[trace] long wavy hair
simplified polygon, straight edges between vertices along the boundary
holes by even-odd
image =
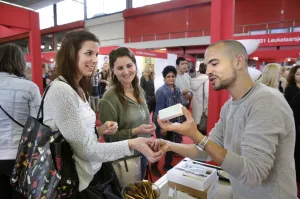
[[[53,77],[53,79],[58,78],[56,77],[61,76],[65,78],[70,86],[77,92],[79,96],[83,97],[77,88],[76,83],[76,76],[79,71],[78,66],[78,52],[81,48],[83,43],[87,41],[91,41],[99,43],[98,38],[93,34],[85,30],[74,30],[76,31],[71,31],[66,34],[61,44],[61,48],[57,51],[56,58],[56,65]],[[84,77],[80,80],[79,85],[83,90],[87,96],[92,89],[92,79],[91,81],[92,76]]]
[[[134,55],[128,48],[124,47],[119,47],[119,48],[112,50],[109,55],[109,62],[111,71],[113,71],[114,65],[117,59],[121,57],[129,57],[134,64],[137,69],[137,67],[136,60]],[[118,97],[121,103],[126,106],[128,105],[125,95],[124,89],[121,83],[113,73],[112,74],[112,82],[111,80],[112,86],[114,86]],[[140,104],[144,102],[144,100],[141,96],[141,92],[139,84],[139,80],[137,74],[137,72],[132,82],[132,86],[134,95],[138,102]]]
[[[297,66],[292,67],[289,72],[287,79],[288,84],[287,86],[291,84],[296,84],[295,77],[295,75],[297,71],[300,67],[300,65],[295,65]]]
[[[150,77],[150,79],[154,81],[155,77],[154,66],[153,64],[146,64],[143,71],[143,75],[146,81],[150,80],[149,79],[149,75]],[[153,67],[153,72],[149,73],[149,68],[152,67]]]

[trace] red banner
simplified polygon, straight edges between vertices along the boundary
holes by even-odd
[[[250,39],[260,39],[261,42],[259,46],[261,47],[264,46],[300,46],[300,32],[297,32],[293,33],[288,33],[276,34],[258,35],[240,36],[235,36],[234,38],[235,40]]]

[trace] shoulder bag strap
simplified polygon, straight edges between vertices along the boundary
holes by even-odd
[[[43,121],[43,116],[44,118],[43,111],[44,101],[46,94],[48,91],[50,87],[53,82],[49,84],[46,88],[42,97],[42,98],[39,110],[38,111],[37,118],[38,120],[41,113],[41,121]],[[58,77],[57,79],[66,83],[66,82],[61,79]]]
[[[21,124],[12,117],[3,109],[1,105],[0,106],[0,107],[2,110],[10,119],[23,128],[24,128],[24,125]]]
[[[203,110],[203,114],[204,113],[206,112],[204,107],[205,93],[205,87],[204,89],[205,85],[205,81],[203,84],[203,108],[202,106]]]

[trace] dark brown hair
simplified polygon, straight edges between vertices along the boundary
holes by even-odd
[[[203,62],[199,64],[199,72],[202,74],[206,74],[206,70],[207,68],[205,64],[203,63],[205,62]]]
[[[111,52],[109,55],[109,62],[111,71],[113,71],[114,64],[118,58],[123,57],[129,57],[136,67],[137,67],[136,60],[134,55],[128,48],[124,47],[120,47],[116,49],[111,51]],[[120,101],[123,105],[127,105],[127,99],[126,101],[124,90],[122,85],[114,74],[112,76],[112,85],[114,85],[116,90],[117,95]],[[137,74],[136,74],[132,82],[132,86],[134,90],[134,95],[139,103],[141,103],[145,101],[141,98],[141,91],[139,85],[139,80]]]
[[[24,77],[25,67],[26,69],[26,63],[24,55],[20,47],[14,44],[8,43],[10,44],[5,44],[2,46],[0,46],[0,72],[4,72],[15,75],[19,77]]]
[[[295,75],[297,71],[300,67],[300,65],[297,65],[293,67],[289,70],[289,73],[287,79],[288,85],[292,84],[296,84],[295,79]]]
[[[67,33],[61,43],[61,48],[57,51],[56,58],[56,65],[54,74],[53,79],[57,78],[59,76],[63,76],[67,81],[70,86],[81,96],[76,87],[76,76],[78,72],[78,52],[81,48],[84,42],[89,41],[99,42],[98,38],[93,34],[85,30],[76,30]],[[86,95],[91,91],[92,85],[91,77],[84,77],[80,80],[79,85],[84,91]]]

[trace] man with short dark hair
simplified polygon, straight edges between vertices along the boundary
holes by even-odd
[[[177,73],[176,84],[180,90],[182,95],[182,105],[183,105],[187,108],[191,107],[190,106],[190,100],[192,99],[193,95],[191,89],[191,78],[189,74],[185,72],[187,72],[188,68],[187,64],[188,64],[186,59],[183,57],[178,57],[176,61]]]
[[[244,46],[240,42],[232,40],[228,40],[215,43],[209,46],[205,54],[205,58],[204,62],[207,66],[207,74],[214,90],[216,91],[225,89],[230,93],[232,98],[228,100],[222,108],[219,120],[211,131],[208,137],[202,135],[198,130],[188,110],[184,108],[183,109],[187,121],[181,124],[174,124],[164,121],[158,120],[160,127],[167,131],[174,131],[190,137],[196,143],[193,145],[183,145],[161,140],[161,146],[164,151],[172,151],[179,154],[193,159],[212,160],[222,167],[222,169],[228,173],[232,187],[234,199],[297,199],[297,193],[294,155],[295,139],[295,128],[293,114],[291,109],[281,93],[260,83],[254,83],[248,72],[247,65],[248,56]]]

